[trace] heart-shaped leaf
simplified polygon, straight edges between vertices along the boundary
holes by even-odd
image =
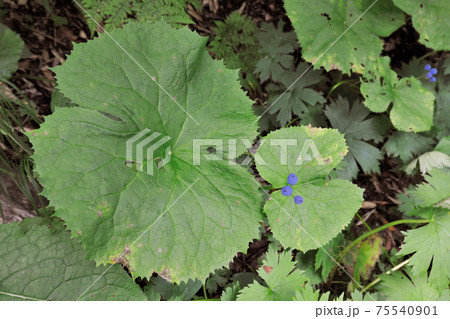
[[[286,128],[273,132],[262,139],[263,143],[258,151],[257,168],[261,176],[277,188],[287,185],[287,176],[292,173],[298,175],[298,183],[292,186],[293,192],[291,196],[283,196],[280,191],[276,191],[271,194],[271,200],[267,201],[264,209],[274,235],[285,247],[297,248],[304,251],[321,247],[338,234],[350,221],[361,205],[362,201],[362,190],[355,185],[345,180],[328,180],[327,176],[333,168],[337,166],[347,152],[344,136],[334,129],[321,129],[308,126]],[[296,204],[293,197],[297,195],[302,196],[304,200],[302,204]]]

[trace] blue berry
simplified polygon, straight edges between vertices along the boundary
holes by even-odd
[[[423,68],[428,71],[431,69],[431,65],[429,64],[428,64]]]
[[[301,204],[303,203],[303,199],[302,196],[298,195],[296,196],[295,196],[294,200],[296,204]]]
[[[432,79],[433,75],[431,72],[427,72],[429,73],[426,73],[426,77],[430,79],[431,77]]]
[[[297,175],[292,173],[293,174],[289,174],[287,180],[288,184],[293,185],[294,185],[298,182],[298,178]]]
[[[432,68],[430,71],[430,73],[434,75],[438,73],[438,72],[436,68]]]
[[[291,187],[292,186],[286,185],[288,186],[284,186],[281,190],[282,195],[286,196],[290,196],[291,195],[293,191]]]
[[[437,79],[433,76],[434,77],[430,78],[430,82],[435,82],[436,80]]]

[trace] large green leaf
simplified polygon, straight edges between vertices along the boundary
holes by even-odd
[[[355,185],[345,180],[327,180],[326,176],[338,165],[347,152],[344,137],[337,130],[314,128],[310,126],[301,126],[282,129],[268,134],[258,152],[264,162],[257,158],[257,169],[261,176],[277,188],[287,185],[287,176],[294,172],[298,177],[298,183],[292,187],[293,191],[292,196],[283,196],[280,191],[276,191],[271,194],[271,200],[266,202],[264,210],[267,216],[274,235],[281,243],[285,247],[297,248],[304,251],[320,247],[336,236],[350,221],[361,205],[362,201],[362,190]],[[301,195],[305,201],[300,205],[294,204],[294,195]]]
[[[78,300],[129,300],[146,300],[145,295],[139,287],[118,264],[114,265],[107,271],[108,267],[101,266],[97,267],[93,261],[86,261],[86,255],[78,241],[70,238],[70,234],[62,230],[53,230],[44,225],[39,225],[35,221],[26,229],[17,223],[6,224],[0,225],[0,300]],[[84,291],[92,284],[88,292]]]
[[[434,97],[433,93],[424,88],[421,84],[420,81],[413,77],[405,78],[398,80],[397,75],[390,67],[390,59],[387,57],[381,57],[375,62],[368,65],[363,75],[364,80],[361,86],[361,92],[365,99],[365,106],[374,112],[382,112],[386,111],[391,103],[393,105],[390,113],[390,117],[393,124],[398,130],[419,132],[430,130],[433,123]]]
[[[430,283],[441,291],[448,286],[450,275],[450,255],[449,251],[450,243],[450,235],[448,231],[450,228],[450,213],[448,209],[436,208],[434,214],[430,223],[425,226],[405,232],[405,242],[399,254],[404,255],[415,253],[411,258],[412,271],[414,275],[418,277],[426,275],[431,263],[432,263],[431,269],[429,273],[429,279]]]
[[[251,102],[240,88],[237,71],[226,69],[221,61],[213,61],[205,49],[206,39],[187,29],[174,30],[162,21],[155,24],[130,24],[111,33],[115,41],[105,36],[87,43],[75,45],[72,53],[64,64],[55,70],[60,91],[80,107],[58,108],[39,129],[29,134],[34,150],[35,170],[39,175],[45,194],[73,234],[80,239],[89,257],[101,263],[118,261],[128,265],[133,276],[149,277],[155,270],[176,281],[194,277],[204,278],[213,270],[227,264],[238,251],[244,251],[252,239],[258,236],[258,223],[261,217],[259,188],[245,169],[229,161],[233,154],[219,157],[219,146],[213,160],[206,160],[202,155],[200,165],[194,165],[193,154],[194,139],[238,139],[253,140],[257,134],[251,107]],[[171,147],[171,161],[158,169],[152,160],[144,160],[143,167],[150,165],[155,168],[153,176],[126,165],[126,141],[146,128],[172,138],[154,152],[154,158],[164,158],[167,147]],[[247,148],[238,140],[236,156]],[[209,141],[202,152],[209,146],[215,147],[215,142]],[[126,49],[126,54],[114,41]]]
[[[448,12],[450,12],[450,2],[446,0],[393,0],[395,5],[412,16],[413,25],[420,35],[419,41],[423,44],[435,50],[450,50],[450,39],[448,32],[450,25],[448,17]]]
[[[402,25],[404,21],[404,14],[392,4],[391,0],[378,1],[368,0],[353,1],[347,0],[319,0],[315,1],[303,0],[286,0],[284,6],[296,32],[303,50],[303,57],[311,63],[318,62],[313,65],[317,67],[324,66],[326,70],[339,69],[344,73],[350,74],[350,70],[360,73],[369,62],[377,59],[383,48],[383,43],[380,37],[386,37]]]
[[[17,70],[18,66],[18,62],[24,47],[24,43],[18,34],[17,34],[2,24],[0,24],[0,78],[8,78]]]

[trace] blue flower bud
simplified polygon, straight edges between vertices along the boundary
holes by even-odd
[[[291,195],[293,191],[291,187],[292,186],[286,185],[288,186],[284,186],[281,190],[282,195],[286,196],[290,196]]]
[[[287,180],[288,184],[293,185],[294,185],[298,182],[298,178],[297,175],[292,173],[293,174],[289,174]]]
[[[294,200],[296,204],[301,204],[303,203],[303,199],[302,196],[298,195],[296,196],[295,196]]]
[[[431,65],[429,64],[428,64],[424,67],[425,69],[425,70],[429,71],[431,69]]]
[[[430,78],[430,82],[435,82],[436,80],[437,79],[433,76],[434,77]]]
[[[438,72],[436,68],[432,68],[430,71],[430,73],[434,75],[438,73]]]
[[[426,73],[426,77],[430,79],[431,77],[432,79],[433,75],[431,72],[427,72],[429,73]]]

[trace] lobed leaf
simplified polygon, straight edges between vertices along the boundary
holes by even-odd
[[[299,270],[295,269],[295,265],[292,261],[291,253],[288,250],[280,254],[275,250],[269,250],[262,265],[258,271],[259,276],[265,281],[266,287],[258,283],[254,283],[242,290],[239,294],[237,300],[240,301],[250,301],[254,300],[263,301],[271,301],[292,300],[296,293],[303,290],[307,278]]]
[[[448,287],[450,275],[450,256],[449,252],[450,242],[450,236],[448,232],[450,228],[450,217],[448,209],[436,208],[430,223],[425,226],[405,232],[405,240],[402,249],[399,253],[400,255],[414,254],[411,258],[412,271],[415,277],[419,277],[426,276],[431,263],[433,263],[429,272],[429,282],[440,291]]]

